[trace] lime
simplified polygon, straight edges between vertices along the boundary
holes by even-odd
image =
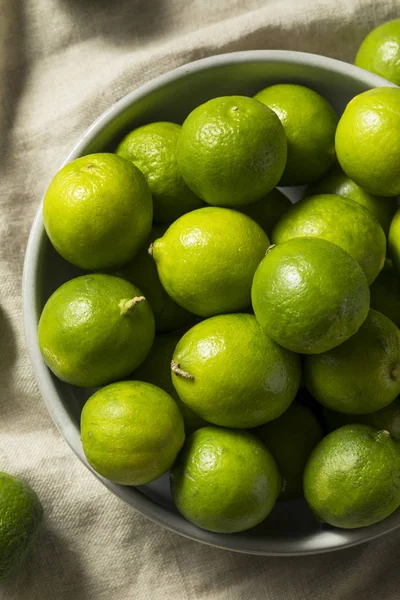
[[[304,364],[306,385],[313,396],[323,405],[339,412],[354,414],[366,414],[379,410],[393,401],[400,393],[400,332],[396,325],[381,313],[371,309],[366,319],[356,334],[339,346],[321,354],[306,357]]]
[[[303,495],[302,485],[304,468],[311,452],[315,446],[323,437],[323,431],[318,421],[310,409],[295,401],[290,406],[279,418],[266,424],[254,431],[258,438],[265,444],[276,460],[279,470],[284,482],[282,491],[280,495],[280,500],[289,500],[297,498]]]
[[[389,254],[395,268],[398,274],[400,275],[400,207],[396,212],[392,221],[391,226],[389,231],[388,242]]]
[[[197,196],[212,205],[234,207],[255,202],[273,189],[281,177],[286,163],[287,146],[283,127],[274,112],[259,102],[251,98],[242,96],[226,96],[212,99],[193,110],[183,124],[177,148],[177,158],[180,171],[184,180]]]
[[[400,88],[381,87],[367,91],[353,98],[347,106],[339,122],[336,134],[336,151],[339,162],[345,173],[354,181],[369,193],[381,196],[395,196],[400,194],[400,140],[398,133],[400,126]]]
[[[182,416],[174,400],[165,392],[152,384],[136,381],[122,381],[107,386],[94,393],[84,405],[81,416],[81,438],[84,452],[89,463],[98,473],[114,482],[124,485],[143,485],[159,477],[171,467],[183,445],[185,436]]]
[[[342,343],[357,331],[368,314],[370,294],[366,278],[358,263],[346,252],[334,243],[319,238],[295,238],[276,246],[272,246],[255,273],[252,289],[252,300],[255,316],[266,334],[279,344],[295,352],[306,354],[321,353]]]
[[[236,209],[250,217],[270,236],[274,227],[279,220],[289,209],[292,205],[291,201],[279,190],[275,188],[265,196],[254,203],[238,207]]]
[[[387,431],[380,431],[367,425],[347,425],[331,433],[318,444],[312,453],[306,466],[304,477],[304,491],[307,502],[317,518],[333,526],[349,529],[368,526],[381,521],[395,511],[400,504],[400,452],[399,447]]]
[[[293,400],[299,387],[301,370],[299,357],[281,347],[264,335],[254,316],[247,314],[233,314],[216,316],[198,323],[182,337],[175,349],[172,366],[172,381],[179,396],[186,405],[206,420],[217,425],[238,428],[254,427],[276,418],[284,412]]]
[[[341,427],[347,424],[355,424],[357,423],[369,425],[381,430],[387,430],[395,441],[400,441],[400,395],[393,402],[381,409],[375,412],[363,415],[352,415],[337,412],[324,407],[323,412],[323,419],[328,431],[332,431]]]
[[[85,387],[97,387],[130,375],[147,356],[154,339],[154,318],[149,304],[139,289],[127,281],[111,275],[93,274],[75,278],[65,283],[52,294],[46,303],[40,318],[38,330],[40,350],[47,365],[56,376],[62,380],[75,385]]]
[[[306,184],[317,180],[331,167],[335,159],[335,151],[334,140],[338,118],[333,108],[321,95],[306,87],[294,84],[278,84],[266,88],[258,93],[255,98],[266,105],[276,113],[282,124],[286,135],[288,148],[287,153],[287,163],[279,184],[285,186]]]
[[[395,19],[382,24],[371,31],[363,41],[357,53],[355,61],[356,66],[363,68],[380,76],[400,86],[400,19]]]
[[[267,235],[253,220],[237,211],[216,207],[205,207],[182,216],[170,226],[162,238],[155,241],[152,247],[152,255],[155,260],[160,280],[167,293],[180,305],[196,315],[206,317],[221,313],[237,311],[247,308],[250,304],[250,293],[253,274],[270,244]]]
[[[38,497],[31,487],[16,477],[0,472],[0,583],[14,574],[23,564],[35,543],[43,516],[43,509]]]
[[[172,382],[171,375],[171,363],[173,356],[174,350],[180,339],[180,336],[169,334],[156,335],[152,348],[146,359],[133,374],[132,379],[147,382],[157,386],[167,392],[177,403],[184,420],[186,434],[207,424],[202,418],[195,413],[185,404],[180,399]]]
[[[166,292],[161,283],[157,272],[157,268],[154,261],[148,252],[149,246],[157,239],[163,236],[167,228],[166,226],[155,225],[153,228],[145,246],[140,251],[134,259],[124,266],[118,269],[115,274],[128,280],[140,288],[149,302],[154,314],[155,320],[156,331],[161,333],[168,332],[189,324],[193,320],[194,316],[176,303]]]
[[[390,319],[398,326],[400,326],[400,277],[393,269],[391,261],[387,260],[384,267],[370,288],[371,296],[371,307],[380,312]]]
[[[62,257],[71,263],[83,269],[92,270],[106,269],[122,265],[134,257],[146,240],[151,228],[152,218],[152,200],[150,191],[143,175],[132,163],[116,155],[104,153],[85,156],[75,160],[63,167],[54,177],[46,193],[43,206],[43,216],[45,228],[52,244]]]
[[[232,533],[246,530],[258,524],[265,519],[272,509],[281,490],[281,479],[274,459],[262,443],[254,436],[247,432],[236,431],[209,426],[196,431],[189,436],[171,472],[171,492],[178,510],[187,519],[198,526],[211,531],[226,533]]]
[[[323,194],[305,198],[296,204],[283,216],[274,229],[272,235],[272,243],[278,244],[297,237],[317,237],[333,242],[345,250],[358,262],[365,273],[370,285],[384,265],[386,250],[386,238],[381,226],[368,210],[359,204],[347,198],[332,194]]]
[[[306,195],[311,196],[323,194],[334,194],[346,197],[364,206],[379,222],[386,235],[388,234],[391,221],[397,208],[397,199],[370,194],[361,188],[344,173],[339,166],[335,166],[329,173],[320,180],[307,188]]]
[[[185,213],[200,207],[204,204],[185,184],[178,169],[176,154],[177,143],[181,129],[180,125],[168,122],[157,122],[145,125],[134,130],[127,135],[119,145],[117,149],[117,154],[134,163],[141,171],[146,179],[153,197],[154,221],[158,223],[171,223]]]

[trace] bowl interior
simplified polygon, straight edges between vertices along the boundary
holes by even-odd
[[[323,95],[340,115],[349,100],[354,96],[372,87],[390,84],[375,76],[340,62],[311,55],[287,52],[255,51],[212,57],[178,69],[133,92],[111,108],[86,132],[66,162],[81,155],[94,152],[113,151],[119,140],[131,129],[151,121],[164,120],[181,123],[193,108],[212,97],[235,94],[251,96],[264,87],[279,82],[298,83],[310,87]],[[269,517],[259,526],[247,532],[228,536],[203,531],[187,522],[177,512],[170,497],[168,479],[167,474],[150,484],[136,488],[121,487],[99,478],[114,492],[148,516],[163,525],[197,540],[240,551],[264,554],[290,554],[320,552],[355,544],[383,533],[397,526],[400,514],[393,515],[382,523],[366,529],[350,531],[337,530],[321,524],[314,519],[303,500],[278,503]],[[39,209],[31,235],[26,258],[24,277],[24,305],[26,330],[30,355],[42,394],[56,424],[75,452],[85,462],[79,438],[79,423],[82,406],[93,390],[80,389],[63,383],[52,376],[41,359],[36,340],[36,329],[41,310],[47,298],[59,285],[82,272],[67,263],[55,252],[45,234]],[[300,192],[295,189],[288,189],[291,199],[295,200]]]

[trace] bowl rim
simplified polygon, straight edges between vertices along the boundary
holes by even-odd
[[[23,316],[28,353],[38,387],[53,421],[64,439],[82,462],[106,487],[145,516],[163,527],[190,539],[220,548],[250,554],[272,556],[288,556],[317,554],[350,547],[376,538],[395,529],[400,526],[400,512],[398,511],[383,521],[367,528],[351,530],[334,529],[306,536],[301,540],[271,536],[266,545],[265,539],[254,536],[245,536],[246,532],[234,535],[218,534],[197,528],[182,517],[144,494],[140,488],[128,488],[112,483],[95,472],[86,461],[81,445],[76,443],[76,429],[62,401],[53,379],[41,356],[37,339],[37,328],[38,316],[36,312],[37,278],[40,265],[40,252],[46,238],[42,216],[42,198],[32,225],[25,253],[22,282]],[[180,66],[157,77],[135,89],[110,106],[88,127],[59,167],[84,154],[90,144],[117,116],[131,105],[154,91],[183,77],[209,69],[228,65],[261,62],[302,65],[319,68],[356,79],[370,87],[398,87],[388,81],[353,65],[335,59],[308,53],[283,50],[249,50],[209,56]]]

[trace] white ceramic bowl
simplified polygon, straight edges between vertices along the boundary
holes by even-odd
[[[151,121],[166,120],[181,123],[193,108],[212,97],[234,94],[252,95],[268,85],[281,82],[299,83],[311,87],[326,97],[340,114],[349,100],[354,96],[370,88],[391,84],[377,76],[348,64],[320,56],[296,52],[278,51],[247,51],[216,56],[197,61],[174,70],[133,91],[106,111],[83,135],[64,163],[91,152],[112,151],[123,135],[133,128]],[[184,519],[175,509],[169,493],[168,474],[150,484],[136,488],[117,485],[98,477],[110,490],[152,520],[176,532],[196,540],[220,547],[247,553],[270,555],[288,555],[317,553],[350,546],[374,538],[394,529],[400,525],[400,511],[372,527],[353,530],[342,530],[319,524],[312,516],[304,501],[279,502],[263,524],[246,532],[230,535],[213,533],[201,530]],[[54,422],[73,450],[89,469],[82,450],[79,433],[80,411],[90,392],[64,383],[53,377],[41,358],[37,340],[37,325],[41,310],[47,298],[60,284],[79,274],[79,270],[66,263],[53,249],[44,230],[40,206],[31,231],[25,259],[23,282],[24,319],[29,353],[38,385]],[[55,172],[60,165],[54,165]]]

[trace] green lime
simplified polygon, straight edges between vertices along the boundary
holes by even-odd
[[[306,357],[304,364],[306,385],[312,395],[323,405],[335,411],[352,414],[365,414],[374,412],[391,403],[400,393],[400,332],[396,325],[381,313],[371,309],[366,319],[357,332],[349,339],[339,346],[321,354]]]
[[[0,582],[10,578],[23,564],[35,543],[43,516],[43,509],[38,497],[31,487],[17,478],[5,473],[0,473]]]
[[[186,119],[183,124],[177,148],[177,158],[180,171],[184,180],[197,196],[212,205],[234,207],[255,202],[273,189],[281,177],[286,163],[287,146],[283,127],[274,112],[259,102],[251,98],[242,96],[228,96],[215,98],[195,108]]]
[[[183,326],[187,325],[193,321],[194,316],[175,302],[167,293],[163,287],[158,276],[156,264],[149,254],[148,249],[150,245],[157,239],[163,236],[168,227],[159,225],[153,227],[146,244],[134,259],[124,266],[118,269],[115,274],[131,282],[141,290],[149,302],[154,314],[155,320],[156,331],[162,333],[172,331]]]
[[[366,424],[381,430],[387,430],[395,441],[400,441],[400,395],[393,402],[381,409],[375,412],[363,415],[353,415],[336,412],[325,407],[323,409],[323,419],[328,431],[332,431],[341,427],[347,424]]]
[[[144,175],[146,179],[153,197],[154,221],[158,223],[171,223],[185,213],[201,207],[203,203],[185,184],[178,169],[176,154],[177,144],[182,126],[169,122],[157,122],[145,125],[134,130],[127,135],[119,145],[117,149],[117,154],[134,163]]]
[[[335,166],[329,173],[320,180],[307,188],[306,195],[311,196],[323,194],[334,194],[346,197],[364,206],[379,222],[386,235],[388,234],[391,221],[397,208],[397,199],[370,194],[361,188],[344,173],[339,166]]]
[[[146,240],[151,228],[152,218],[152,200],[150,191],[143,175],[132,163],[116,155],[104,153],[85,156],[75,160],[63,167],[54,177],[46,193],[43,206],[43,216],[45,228],[52,244],[63,258],[82,269],[93,270],[107,269],[122,265],[134,257]]]
[[[399,446],[391,437],[387,431],[380,431],[367,425],[354,424],[344,426],[325,437],[316,447],[312,453],[306,466],[303,485],[306,499],[311,509],[318,519],[336,527],[349,529],[368,526],[383,520],[395,511],[400,504],[400,453]]]
[[[258,524],[265,519],[272,509],[281,490],[281,479],[274,459],[262,443],[254,436],[247,432],[230,430],[209,426],[196,431],[189,436],[171,472],[171,492],[178,510],[187,519],[199,527],[212,531],[224,533],[232,533],[246,530]]]
[[[400,139],[397,132],[400,128],[400,88],[380,87],[363,93],[353,98],[347,106],[339,122],[336,134],[336,149],[338,161],[346,174],[355,182],[369,193],[380,196],[395,196],[400,194],[400,171],[398,167],[400,160]]]
[[[400,275],[400,207],[396,212],[392,221],[389,232],[388,241],[388,247],[389,255],[398,274]]]
[[[379,223],[366,208],[355,202],[344,197],[332,194],[322,194],[305,198],[296,204],[283,216],[274,229],[272,236],[272,243],[278,244],[297,237],[317,237],[333,242],[345,250],[359,263],[365,274],[370,285],[383,267],[386,253],[386,237]]]
[[[174,350],[180,339],[180,336],[169,334],[156,335],[152,348],[146,359],[133,374],[132,378],[135,380],[144,381],[157,386],[167,392],[177,403],[184,419],[185,428],[186,434],[207,424],[202,418],[195,413],[185,404],[180,399],[172,382],[171,375],[171,363],[173,356]]]
[[[180,305],[196,315],[205,317],[226,312],[238,311],[247,308],[250,304],[250,292],[254,272],[270,244],[267,235],[253,220],[237,211],[216,207],[205,207],[182,216],[170,226],[162,238],[155,241],[152,247],[152,254],[156,263],[160,280],[167,293]]]
[[[247,314],[233,314],[216,316],[198,323],[182,337],[175,349],[172,366],[172,381],[179,396],[186,405],[206,420],[217,425],[238,428],[254,427],[276,418],[284,412],[293,400],[299,387],[301,370],[299,357],[281,347],[264,335],[254,316]]]
[[[323,436],[323,431],[318,421],[310,409],[295,401],[290,406],[279,418],[264,425],[254,432],[261,441],[265,444],[276,460],[279,470],[284,482],[282,491],[280,495],[280,500],[289,500],[297,498],[303,495],[302,487],[304,468],[311,452]]]
[[[254,98],[266,105],[276,113],[282,124],[286,135],[288,148],[286,166],[279,184],[287,186],[305,184],[315,181],[324,175],[332,165],[335,159],[335,151],[334,140],[338,118],[332,106],[319,94],[304,86],[292,84],[278,84],[266,88],[258,93]]]
[[[272,246],[255,273],[252,289],[252,302],[255,315],[265,333],[280,345],[293,351],[305,354],[311,354],[324,352],[342,343],[357,331],[368,314],[370,295],[366,278],[360,266],[350,255],[337,245],[321,238],[294,238],[277,246]]]
[[[393,269],[391,261],[387,260],[384,267],[370,288],[371,296],[371,307],[380,312],[390,319],[399,327],[400,325],[400,277]]]
[[[275,188],[265,196],[254,203],[235,208],[250,217],[270,236],[274,227],[281,217],[289,210],[292,205],[291,201],[279,190]]]
[[[153,343],[155,330],[154,319],[150,306],[140,290],[132,284],[120,278],[103,274],[92,274],[75,278],[65,283],[52,294],[46,303],[40,318],[38,329],[40,350],[47,365],[56,376],[62,380],[81,387],[97,387],[130,375],[145,359]]]
[[[363,41],[357,53],[355,61],[356,66],[363,68],[380,76],[392,82],[397,85],[400,85],[400,19],[396,19],[384,23],[372,30]]]
[[[183,419],[176,403],[171,396],[159,388],[148,383],[136,381],[122,381],[107,386],[94,393],[84,405],[81,416],[81,436],[82,444],[87,460],[94,470],[111,481],[124,485],[140,485],[148,483],[162,475],[171,467],[183,445],[185,437]]]

